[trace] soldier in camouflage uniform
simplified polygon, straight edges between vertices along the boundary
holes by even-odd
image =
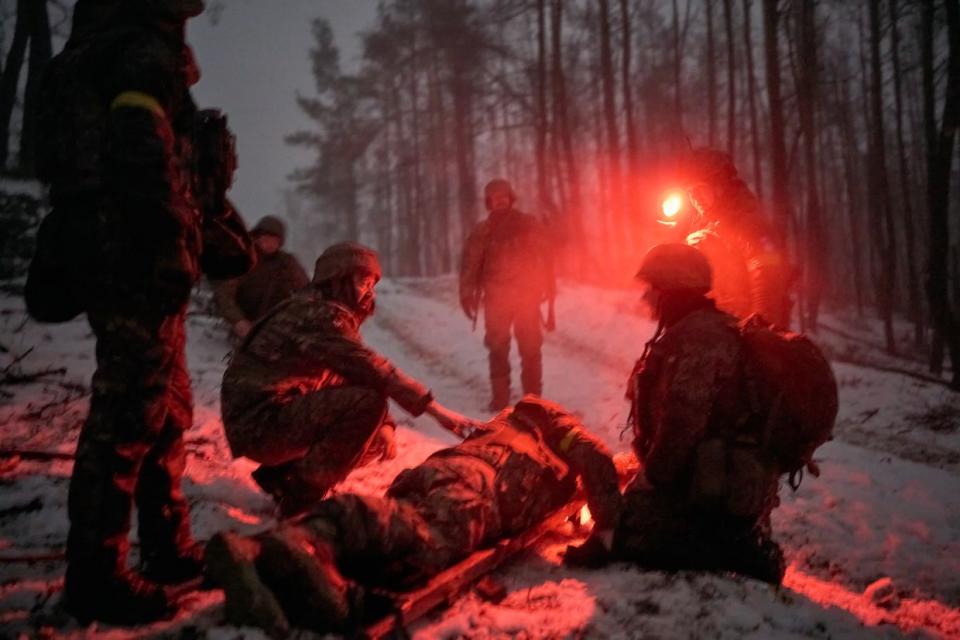
[[[615,555],[657,569],[730,570],[778,584],[784,571],[782,552],[770,536],[770,513],[778,503],[778,469],[762,462],[759,452],[760,427],[749,420],[752,413],[743,367],[742,348],[735,318],[717,309],[712,299],[705,296],[712,286],[710,266],[702,254],[685,244],[662,244],[650,250],[636,277],[648,286],[644,297],[660,324],[630,378],[627,395],[632,403],[633,448],[644,470],[625,491],[622,516],[613,540]],[[598,545],[588,544],[570,554],[570,561],[588,561]]]
[[[489,351],[489,371],[492,393],[490,409],[496,412],[510,403],[510,356],[511,330],[516,337],[521,362],[521,381],[524,394],[542,394],[542,360],[541,303],[555,297],[555,279],[544,227],[532,216],[517,211],[514,207],[516,197],[509,182],[495,178],[484,189],[486,207],[491,214],[470,233],[464,245],[459,284],[461,306],[468,318],[475,322],[482,302],[484,314],[485,344]]]
[[[40,175],[50,184],[54,213],[81,231],[69,240],[89,250],[74,267],[70,293],[86,313],[96,339],[97,369],[93,378],[90,411],[79,438],[68,500],[70,527],[66,552],[68,564],[64,587],[66,608],[83,621],[138,623],[169,615],[174,609],[160,583],[176,583],[200,575],[203,555],[192,539],[187,504],[180,485],[185,463],[183,432],[192,425],[191,390],[184,353],[184,318],[190,290],[201,270],[201,216],[190,187],[190,139],[196,110],[188,89],[200,77],[184,37],[185,21],[203,10],[200,0],[144,0],[121,2],[80,0],[75,7],[74,31],[62,54],[51,62],[44,90],[65,93],[60,99],[45,99],[42,109],[57,110],[42,134],[51,141],[41,155]],[[127,569],[128,535],[133,502],[137,504],[143,575]]]
[[[218,312],[229,325],[233,334],[240,338],[245,337],[255,321],[262,317],[277,304],[287,299],[296,291],[307,285],[309,280],[303,268],[294,256],[282,250],[286,234],[285,224],[276,216],[264,216],[250,232],[254,238],[258,258],[256,267],[243,277],[215,283],[214,298]]]
[[[427,411],[444,427],[456,433],[474,422],[436,403],[429,390],[363,343],[358,327],[373,313],[375,303],[374,287],[382,274],[375,251],[349,242],[329,247],[317,260],[312,285],[297,292],[257,323],[233,356],[224,375],[222,387],[222,413],[227,438],[234,456],[248,456],[262,465],[253,475],[259,484],[277,499],[282,516],[291,516],[322,498],[328,490],[343,479],[362,459],[377,437],[388,454],[392,451],[394,425],[387,415],[387,399],[392,399],[415,417]]]
[[[217,534],[207,546],[207,564],[214,581],[225,589],[228,618],[233,624],[259,626],[279,635],[291,625],[322,631],[344,631],[362,608],[363,587],[411,588],[483,547],[526,530],[572,498],[581,478],[597,531],[610,532],[618,517],[620,500],[617,472],[607,450],[575,417],[556,404],[528,395],[513,408],[507,408],[457,446],[437,451],[418,466],[398,474],[382,499],[344,493],[315,505],[305,516],[250,540],[228,533]]]
[[[682,162],[680,173],[690,199],[698,214],[690,219],[684,230],[688,244],[695,246],[708,258],[714,273],[714,287],[711,293],[719,308],[740,318],[757,313],[769,322],[785,328],[789,325],[791,271],[773,231],[764,219],[757,199],[740,177],[729,155],[713,149],[701,148],[693,151]]]

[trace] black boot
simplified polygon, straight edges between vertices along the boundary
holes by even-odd
[[[225,617],[228,622],[236,626],[252,626],[263,629],[273,637],[285,637],[289,632],[289,623],[275,595],[261,580],[255,566],[256,559],[260,552],[259,542],[227,532],[215,535],[207,545],[205,553],[206,571],[210,580],[225,591]]]
[[[257,563],[258,573],[278,596],[287,616],[295,625],[305,627],[318,632],[343,632],[347,627],[351,612],[351,595],[348,581],[337,570],[331,548],[328,543],[308,537],[296,528],[264,536]]]
[[[85,625],[95,621],[119,625],[137,625],[170,618],[176,613],[176,607],[162,587],[129,571],[115,575],[90,575],[71,566],[67,571],[63,602],[65,610]]]

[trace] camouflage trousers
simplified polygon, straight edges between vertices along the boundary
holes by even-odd
[[[248,420],[249,429],[236,429],[232,445],[235,451],[268,467],[282,468],[284,473],[291,475],[318,499],[329,489],[344,479],[361,461],[387,417],[387,397],[366,387],[344,386],[324,388],[262,409]]]
[[[68,499],[70,530],[67,545],[67,582],[81,583],[114,575],[125,570],[132,506],[137,506],[142,557],[169,558],[192,544],[187,503],[180,488],[185,465],[184,431],[192,424],[192,398],[185,358],[184,310],[172,315],[90,309],[87,316],[96,338],[97,369],[93,377],[90,410],[80,435]]]
[[[776,584],[782,580],[785,567],[782,552],[770,536],[769,515],[759,518],[744,518],[721,513],[704,512],[689,505],[686,499],[673,493],[655,490],[641,475],[626,489],[623,499],[623,510],[614,536],[614,553],[621,559],[633,561],[646,568],[664,570],[731,571]]]
[[[337,566],[343,575],[364,585],[402,589],[424,581],[501,534],[494,483],[495,473],[492,467],[476,458],[464,457],[430,458],[418,467],[404,471],[395,479],[384,498],[379,498],[345,494],[323,501],[301,519],[284,526],[299,529],[298,533],[330,543],[334,550]]]
[[[523,393],[542,394],[542,365],[541,348],[543,342],[539,301],[521,293],[513,291],[487,290],[484,295],[485,345],[489,351],[489,372],[492,390],[492,409],[504,408],[510,402],[510,378],[511,370],[509,356],[512,338],[511,331],[516,338],[521,362],[521,381]]]

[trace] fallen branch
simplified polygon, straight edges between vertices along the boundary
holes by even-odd
[[[31,383],[48,376],[57,375],[65,375],[68,370],[64,367],[49,368],[33,372],[12,372],[5,370],[3,377],[0,381],[0,385],[8,385],[10,386]]]
[[[43,461],[56,460],[74,460],[76,456],[72,453],[49,451],[20,449],[0,448],[0,458],[18,458],[28,460],[39,460]]]

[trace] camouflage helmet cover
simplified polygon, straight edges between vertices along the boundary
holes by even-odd
[[[357,272],[365,272],[374,276],[378,281],[382,274],[377,252],[361,244],[349,242],[342,242],[329,247],[317,258],[312,283],[318,284],[351,275]]]
[[[495,193],[505,191],[509,193],[510,197],[515,199],[515,193],[510,182],[505,179],[500,178],[496,178],[489,181],[484,188],[484,198],[490,198]]]
[[[250,232],[253,235],[261,235],[266,234],[278,237],[281,241],[285,241],[286,237],[286,226],[280,218],[272,215],[267,215],[260,219]]]
[[[705,256],[698,250],[688,245],[680,243],[667,243],[654,246],[646,255],[635,277],[662,291],[679,291],[684,290],[705,293],[712,289],[712,270]]]

